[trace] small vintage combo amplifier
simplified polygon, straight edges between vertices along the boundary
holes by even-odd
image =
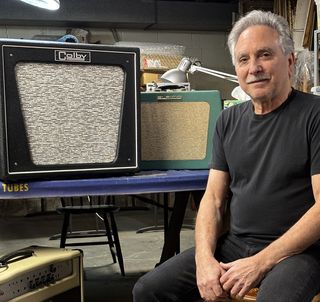
[[[0,179],[15,180],[31,178],[46,179],[54,178],[85,177],[101,174],[109,174],[133,172],[139,168],[139,134],[140,86],[139,82],[140,66],[140,54],[138,48],[118,47],[113,46],[71,43],[49,42],[30,40],[0,39]]]
[[[83,265],[82,260],[83,258],[81,250],[33,246],[16,251],[0,257],[0,302],[63,302],[67,301],[78,302],[83,302]]]
[[[207,169],[212,155],[212,140],[213,132],[216,120],[222,109],[222,103],[219,91],[215,90],[208,91],[178,91],[156,92],[146,92],[141,94],[141,168],[144,169]]]

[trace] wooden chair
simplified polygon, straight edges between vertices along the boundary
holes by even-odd
[[[233,299],[230,301],[237,302],[251,302],[256,301],[257,294],[259,290],[258,288],[252,288],[248,293],[244,298],[245,299]],[[311,302],[320,302],[320,293],[316,295]]]
[[[119,207],[115,206],[112,202],[104,202],[109,199],[96,196],[94,197],[88,196],[84,199],[88,201],[85,203],[82,197],[80,199],[80,204],[75,202],[75,198],[61,198],[62,207],[56,209],[58,213],[63,215],[63,223],[60,238],[60,247],[63,248],[67,246],[77,246],[100,245],[108,245],[112,256],[114,264],[118,261],[120,269],[122,275],[125,276],[124,264],[116,222],[114,216],[115,212],[119,211]],[[76,215],[87,214],[92,213],[99,216],[98,217],[103,221],[105,230],[96,229],[95,231],[84,231],[76,232],[70,231],[71,221],[71,216]],[[77,238],[96,237],[98,236],[106,236],[107,240],[101,241],[86,241],[66,243],[66,240],[70,238]]]

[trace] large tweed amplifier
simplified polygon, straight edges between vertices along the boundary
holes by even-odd
[[[156,92],[141,93],[141,169],[207,169],[212,155],[212,136],[216,120],[222,109],[222,104],[219,91],[215,90],[210,90],[206,91],[178,91]]]
[[[45,247],[31,246],[0,257],[0,302],[8,301],[15,302],[64,302],[66,301],[79,302],[83,301],[83,275],[82,252],[78,250],[64,249]]]

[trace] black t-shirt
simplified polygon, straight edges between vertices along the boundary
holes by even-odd
[[[311,183],[311,175],[320,173],[320,97],[293,90],[288,99],[277,109],[265,115],[256,115],[253,110],[253,106],[250,101],[225,109],[221,114],[217,122],[214,137],[213,155],[211,168],[229,172],[231,179],[230,187],[232,194],[230,205],[230,212],[231,216],[230,227],[231,233],[249,239],[271,241],[282,235],[289,228],[315,203]]]

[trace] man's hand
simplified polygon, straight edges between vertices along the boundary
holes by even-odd
[[[257,255],[241,259],[228,263],[220,263],[221,267],[227,272],[220,277],[220,282],[225,292],[230,293],[230,296],[233,297],[237,296],[243,298],[248,291],[252,288],[258,285],[268,270],[259,259]]]
[[[197,263],[197,270],[196,274],[197,280],[197,285],[202,299],[207,302],[218,302],[229,301],[227,292],[223,290],[223,289],[220,283],[220,279],[222,275],[226,272],[215,259],[211,258],[212,259],[206,259],[206,261],[202,263]]]

